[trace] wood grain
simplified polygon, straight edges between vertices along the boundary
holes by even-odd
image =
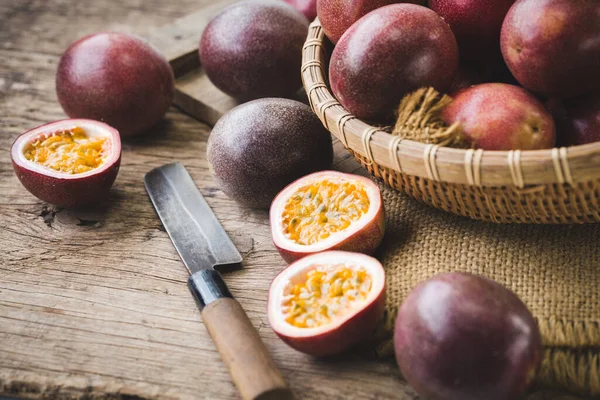
[[[213,2],[209,0],[179,0],[173,3],[160,0],[4,0],[0,2],[0,216],[0,395],[37,399],[239,399],[237,391],[203,324],[186,284],[187,274],[144,191],[143,175],[152,168],[175,160],[183,162],[245,258],[243,269],[225,274],[225,280],[243,307],[295,393],[302,399],[418,399],[402,380],[392,360],[376,360],[367,348],[334,359],[318,360],[298,353],[283,344],[269,328],[265,315],[268,284],[284,265],[270,241],[267,213],[238,206],[217,189],[210,176],[205,156],[209,127],[173,109],[149,136],[124,143],[122,167],[108,202],[92,209],[75,211],[54,209],[32,197],[19,183],[12,170],[8,149],[19,133],[43,123],[65,117],[54,94],[54,74],[60,54],[73,41],[86,34],[108,29],[149,35],[152,30]],[[336,169],[361,171],[337,143]],[[552,393],[538,393],[535,400],[570,398]]]

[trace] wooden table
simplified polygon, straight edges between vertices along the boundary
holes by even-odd
[[[245,258],[244,269],[226,274],[226,279],[300,399],[418,399],[412,390],[403,382],[393,361],[381,361],[364,352],[329,360],[317,360],[294,351],[281,342],[269,328],[265,315],[267,291],[270,281],[285,266],[271,243],[267,213],[238,206],[214,186],[205,157],[209,127],[172,108],[165,121],[147,137],[124,143],[122,167],[109,202],[94,209],[76,212],[56,209],[35,199],[20,185],[13,172],[8,150],[19,133],[35,126],[64,117],[54,91],[54,74],[61,53],[78,37],[104,29],[143,34],[197,9],[211,0],[109,0],[1,0],[0,5],[0,153],[0,394],[29,398],[95,398],[126,399],[167,398],[238,399],[234,386],[201,322],[199,313],[186,287],[187,274],[148,199],[141,179],[149,169],[176,160],[184,163]],[[339,147],[336,167],[346,170],[359,170]],[[535,399],[566,399],[559,395],[537,393]]]

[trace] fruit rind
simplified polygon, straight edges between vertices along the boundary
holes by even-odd
[[[431,278],[415,287],[402,302],[395,325],[394,340],[397,361],[407,381],[422,397],[452,400],[495,400],[516,399],[523,393],[540,365],[542,354],[541,336],[536,321],[522,301],[512,292],[498,283],[481,276],[464,273],[442,273]]]
[[[307,354],[321,357],[340,353],[351,346],[368,339],[372,335],[376,325],[383,314],[385,306],[385,272],[381,264],[374,258],[363,254],[340,251],[328,251],[306,257],[290,265],[274,278],[270,286],[268,304],[268,317],[270,325],[277,335],[292,348]],[[342,263],[365,266],[372,279],[372,284],[369,294],[361,305],[351,312],[340,317],[333,323],[312,328],[299,328],[287,323],[281,309],[283,289],[292,277],[309,270],[312,265],[328,264]]]
[[[20,135],[15,141],[11,149],[11,155],[13,167],[18,178],[26,189],[32,194],[42,200],[60,207],[70,208],[82,206],[100,201],[106,197],[118,174],[121,157],[121,145],[119,133],[116,129],[98,121],[82,119],[67,119],[49,123],[30,130]],[[107,136],[110,140],[110,153],[99,167],[87,172],[79,174],[72,174],[56,171],[40,165],[26,159],[23,152],[32,139],[44,134],[73,128],[81,127],[88,131]]]
[[[385,229],[385,216],[383,208],[383,200],[379,188],[369,179],[361,176],[348,174],[335,171],[321,171],[306,176],[295,181],[282,190],[274,199],[270,211],[271,230],[274,243],[281,256],[286,262],[290,263],[308,255],[329,250],[338,250],[369,254],[373,253],[382,241]],[[282,209],[280,205],[294,193],[296,189],[311,182],[317,182],[326,179],[351,180],[363,184],[371,202],[368,212],[357,221],[353,222],[350,227],[345,230],[334,233],[330,237],[312,245],[301,245],[293,242],[285,236],[280,214]]]

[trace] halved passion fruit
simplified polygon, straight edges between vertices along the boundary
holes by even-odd
[[[327,251],[302,258],[289,266],[274,279],[270,286],[268,302],[268,319],[272,328],[280,338],[293,348],[299,351],[316,356],[326,356],[338,353],[368,338],[373,334],[376,324],[383,314],[385,303],[385,275],[383,267],[376,259],[363,254],[339,251]]]
[[[291,184],[278,194],[271,205],[270,214],[271,229],[274,243],[281,255],[288,263],[308,255],[328,250],[343,250],[371,254],[379,245],[383,237],[385,225],[382,197],[379,188],[370,180],[364,177],[332,171],[324,171],[308,175]]]
[[[35,196],[44,201],[62,207],[78,207],[104,199],[114,182],[118,173],[121,155],[121,145],[119,133],[116,129],[97,121],[81,119],[68,119],[47,124],[31,130],[19,136],[12,146],[11,155],[13,166],[17,176],[25,188]]]

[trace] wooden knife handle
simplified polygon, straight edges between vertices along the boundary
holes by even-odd
[[[240,304],[231,296],[218,272],[212,270],[202,271],[201,277],[191,275],[189,283],[190,289],[196,298],[198,303],[201,308],[203,321],[232,377],[235,384],[244,400],[292,400],[294,396],[284,380],[282,375]],[[210,294],[199,299],[200,293],[196,293],[198,286],[206,287],[207,278],[211,280],[221,280],[214,287]]]

